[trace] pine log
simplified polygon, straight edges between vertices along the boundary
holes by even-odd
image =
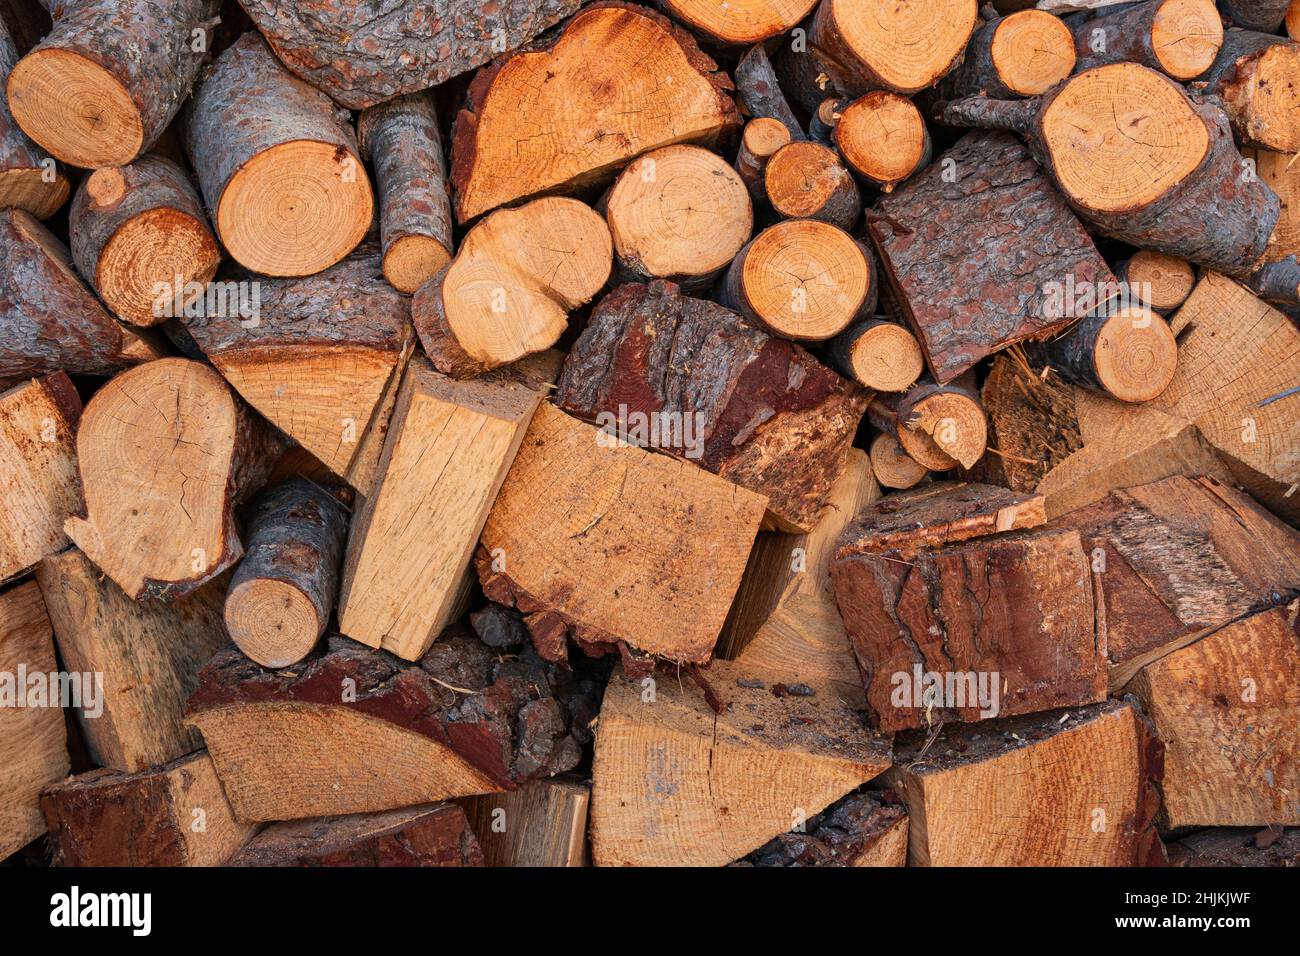
[[[283,446],[282,439],[232,393],[224,381],[207,366],[185,359],[171,358],[148,363],[115,377],[95,394],[83,413],[77,437],[78,465],[85,498],[86,517],[70,516],[63,527],[75,545],[132,598],[156,597],[170,600],[184,596],[233,565],[244,552],[233,517],[233,505],[258,489]]]
[[[1071,384],[1108,394],[1121,401],[1137,403],[1149,401],[1159,396],[1173,379],[1177,366],[1177,344],[1166,322],[1146,305],[1134,304],[1112,309],[1108,307],[1082,319],[1047,345],[1045,351],[1052,369]]]
[[[588,865],[587,824],[591,790],[589,782],[561,778],[536,780],[517,790],[468,798],[463,801],[466,814],[482,848],[485,865],[491,867],[582,867]]]
[[[1224,41],[1224,27],[1213,0],[1147,0],[1141,3],[1118,7],[1116,11],[1102,11],[1096,16],[1084,19],[1072,29],[1079,71],[1118,62],[1133,62],[1158,70],[1178,81],[1188,81],[1200,76],[1210,69]],[[1002,94],[989,94],[1004,99]],[[973,90],[962,95],[974,95]]]
[[[1279,827],[1262,830],[1255,828],[1219,828],[1203,830],[1167,846],[1171,865],[1183,867],[1300,867],[1300,828],[1283,829]]]
[[[908,860],[911,866],[1122,866],[1162,865],[1166,857],[1154,825],[1163,751],[1132,704],[1112,700],[1092,707],[1016,718],[998,724],[999,734],[979,725],[947,725],[930,744],[925,733],[900,740],[894,768],[884,777],[906,804],[911,821]]]
[[[457,378],[472,377],[552,347],[566,330],[569,312],[590,300],[608,281],[612,268],[613,243],[607,224],[593,209],[574,199],[546,197],[517,208],[501,210],[482,220],[464,238],[453,261],[421,287],[411,302],[413,320],[426,354],[439,371]]]
[[[624,168],[602,203],[618,263],[618,278],[630,282],[646,282],[656,279],[668,279],[693,292],[705,292],[751,237],[753,226],[753,206],[742,177],[719,156],[700,147],[681,145],[665,147],[643,155]]]
[[[185,101],[206,59],[220,4],[217,0],[173,0],[167,4],[145,0],[80,0],[57,5],[52,31],[12,69],[6,86],[10,112],[26,134],[63,162],[92,169],[127,165],[142,156],[164,131]]]
[[[1300,43],[1271,34],[1230,29],[1225,35],[1223,47],[1204,80],[1204,92],[1219,97],[1224,105],[1238,139],[1244,145],[1290,154],[1300,152]]]
[[[570,20],[557,40],[547,49],[511,54],[478,73],[469,90],[469,105],[458,113],[453,134],[451,171],[457,219],[463,223],[503,204],[547,192],[580,189],[605,183],[617,168],[640,153],[677,142],[714,145],[736,133],[741,121],[729,94],[730,81],[698,47],[690,34],[657,13],[625,3],[604,3],[588,7]],[[520,128],[520,116],[527,116],[527,129]],[[545,136],[532,135],[538,128],[550,131]]]
[[[838,475],[866,407],[866,396],[798,346],[756,330],[735,314],[704,300],[684,297],[676,285],[659,281],[647,285],[625,284],[602,300],[566,360],[553,401],[567,413],[602,427],[604,434],[686,459],[767,499],[768,523],[786,531],[808,531],[815,525]]]
[[[781,337],[799,341],[823,341],[834,337],[856,320],[867,318],[874,312],[879,290],[874,256],[860,243],[835,225],[814,220],[787,220],[770,226],[749,242],[733,261],[723,281],[722,302],[759,327]]]
[[[1237,25],[1243,28],[1271,33],[1276,32],[1287,17],[1289,0],[1220,0],[1220,6],[1225,14]]]
[[[1300,256],[1300,163],[1292,162],[1295,156],[1247,148],[1242,152],[1246,160],[1253,165],[1255,174],[1278,195],[1281,206],[1281,214],[1273,236],[1265,255],[1265,262],[1281,261],[1291,256]]]
[[[443,148],[435,106],[430,94],[423,92],[388,101],[363,111],[358,120],[358,136],[363,153],[373,164],[380,197],[384,276],[402,293],[412,293],[449,262],[453,251],[451,206]]]
[[[1300,808],[1294,796],[1300,789],[1300,729],[1300,684],[1296,680],[1300,633],[1297,629],[1300,602],[1292,602],[1239,620],[1141,669],[1129,687],[1141,700],[1166,748],[1161,824],[1170,828],[1192,825],[1227,826],[1300,825]]]
[[[247,316],[238,319],[229,308],[201,309],[184,319],[186,332],[244,400],[303,446],[339,476],[352,481],[366,431],[380,407],[385,389],[400,372],[415,342],[408,301],[383,279],[378,248],[368,243],[340,263],[318,275],[297,279],[269,279],[250,275],[239,287],[248,289]]]
[[[36,583],[28,582],[0,592],[0,702],[0,764],[5,770],[0,776],[0,860],[44,834],[46,826],[39,807],[39,793],[43,787],[66,776],[70,765],[63,712],[57,700],[52,707],[48,696],[49,676],[56,673],[57,667],[50,626]]]
[[[217,651],[230,645],[220,616],[226,581],[220,578],[174,604],[132,601],[76,548],[45,558],[36,568],[36,577],[51,620],[61,659],[70,671],[102,675],[102,690],[93,708],[85,705],[76,709],[82,737],[96,765],[132,774],[188,754],[202,746],[200,738],[182,723],[186,698],[196,688],[198,671]]]
[[[475,564],[486,596],[523,612],[535,642],[553,657],[563,657],[566,631],[584,645],[624,645],[643,653],[681,663],[708,662],[765,511],[766,499],[684,462],[618,442],[616,438],[543,402],[536,413],[485,526]]]
[[[897,490],[906,490],[914,487],[924,479],[928,473],[926,467],[912,459],[903,448],[897,437],[891,433],[880,433],[874,437],[870,446],[870,455],[872,470],[881,487]]]
[[[888,193],[927,165],[932,157],[932,144],[924,118],[910,99],[888,91],[872,91],[853,101],[837,101],[832,139],[848,167],[865,181]]]
[[[1294,254],[1283,260],[1266,264],[1249,277],[1246,284],[1260,298],[1281,308],[1292,307],[1300,304],[1300,262]]]
[[[1053,468],[1083,446],[1076,410],[1076,390],[1054,376],[1040,377],[1024,362],[1018,361],[1008,352],[994,358],[981,392],[981,402],[988,415],[989,452],[980,463],[981,479],[1023,494],[1034,491]]]
[[[760,117],[749,121],[744,128],[734,167],[747,189],[754,204],[765,204],[767,200],[764,179],[767,163],[776,152],[792,141],[788,128],[775,118]]]
[[[247,551],[231,580],[224,607],[224,622],[233,642],[249,657],[266,668],[284,668],[304,658],[324,633],[333,612],[349,515],[345,504],[330,490],[306,480],[294,480],[271,487],[260,496],[249,520]]]
[[[9,110],[7,99],[0,97],[0,208],[18,207],[40,219],[48,218],[62,206],[69,194],[69,182],[53,158],[29,139],[15,122]],[[20,54],[8,27],[0,19],[0,85],[5,84]]]
[[[949,471],[959,466],[969,469],[983,456],[987,446],[987,419],[976,394],[962,385],[937,385],[923,378],[916,386],[903,393],[882,393],[875,396],[868,408],[869,422],[880,431],[893,435],[910,457],[929,471]]]
[[[811,817],[889,767],[889,738],[866,731],[857,713],[826,684],[803,685],[801,695],[788,692],[780,674],[748,670],[737,662],[715,661],[705,675],[725,704],[721,714],[710,708],[699,688],[668,673],[638,681],[615,676],[604,695],[594,757],[591,829],[593,860],[597,866],[720,866],[740,858]]]
[[[905,809],[897,803],[887,801],[875,793],[865,792],[849,795],[810,819],[799,829],[775,838],[730,866],[754,867],[898,867],[906,865],[908,838],[908,819]]]
[[[1279,216],[1278,198],[1255,177],[1242,176],[1243,159],[1234,146],[1227,115],[1212,101],[1193,102],[1178,84],[1159,73],[1135,63],[1117,63],[1082,72],[1037,99],[1010,101],[973,97],[948,104],[943,117],[947,124],[1014,130],[1022,135],[1079,217],[1103,234],[1141,248],[1162,252],[1230,274],[1248,273],[1265,252]]]
[[[247,268],[272,276],[297,276],[314,274],[342,260],[364,237],[374,214],[374,195],[358,153],[350,118],[324,94],[288,73],[258,34],[250,32],[222,53],[206,72],[187,108],[186,146],[219,239],[232,257]]]
[[[782,147],[768,160],[764,175],[764,188],[773,210],[785,219],[811,219],[830,223],[846,230],[852,229],[861,212],[861,198],[855,182],[834,151],[818,142],[798,141]]]
[[[68,249],[29,213],[17,208],[0,210],[0,381],[43,375],[62,370],[70,374],[106,375],[160,355],[157,344],[116,322],[76,275]]]
[[[1184,303],[1196,284],[1196,274],[1191,264],[1182,259],[1146,250],[1140,250],[1115,268],[1116,276],[1128,289],[1130,295],[1162,315],[1175,310]]]
[[[26,382],[0,394],[0,488],[4,489],[4,507],[0,511],[0,582],[9,579],[69,544],[63,529],[64,518],[81,507],[82,502],[76,467],[74,436],[82,408],[80,398],[66,374],[57,372],[42,379]]]
[[[1073,73],[1076,62],[1075,41],[1069,27],[1058,17],[1040,10],[1029,9],[989,18],[972,35],[963,61],[940,85],[941,95],[947,98],[958,98],[982,93],[1004,99],[1042,94]]]
[[[786,32],[797,25],[815,6],[817,0],[729,0],[725,3],[719,3],[715,0],[656,0],[665,13],[715,44],[726,46],[754,44]]]
[[[453,804],[433,804],[366,814],[359,814],[276,823],[258,833],[228,862],[231,867],[472,867],[483,865],[483,855],[461,808]]]
[[[898,191],[880,200],[868,225],[886,277],[921,344],[933,375],[941,385],[950,381],[989,354],[1021,340],[1048,336],[1071,322],[1070,290],[1103,287],[1115,280],[1084,228],[1022,145],[1006,134],[980,133],[967,136]]]
[[[239,0],[241,5],[289,69],[349,109],[364,109],[401,95],[422,91],[481,66],[499,54],[525,44],[578,9],[580,0],[512,0],[503,4],[467,4],[454,0],[401,0],[383,7],[326,0],[303,0],[287,5],[276,0]]]
[[[756,119],[763,118],[775,119],[787,128],[791,139],[806,139],[803,128],[791,109],[781,89],[776,72],[764,45],[756,44],[742,56],[733,72],[737,91],[738,104],[746,116]]]
[[[100,169],[82,180],[68,215],[72,257],[80,273],[118,317],[133,324],[149,326],[184,313],[185,305],[197,296],[214,276],[222,256],[207,222],[200,197],[184,171],[172,161],[150,154],[125,167]]]
[[[917,339],[902,326],[881,318],[875,318],[853,324],[832,341],[828,352],[834,366],[844,374],[865,387],[877,391],[903,391],[916,382],[924,368],[924,357]]]
[[[55,865],[77,867],[169,867],[225,865],[257,828],[235,820],[207,751],[200,751],[156,768],[128,774],[102,768],[78,775],[43,790],[40,803],[49,827]]]
[[[1285,21],[1288,35],[1294,40],[1300,40],[1300,0],[1292,0],[1289,8],[1285,16]]]

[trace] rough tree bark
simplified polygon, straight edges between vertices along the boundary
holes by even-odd
[[[1103,392],[1125,402],[1146,402],[1158,397],[1173,379],[1177,368],[1177,344],[1166,322],[1146,306],[1135,305],[1115,310],[1103,309],[1094,315],[1083,318],[1065,333],[1052,340],[1044,347],[1051,366],[1066,380],[1085,388]]]
[[[1149,0],[1111,12],[1102,11],[1096,16],[1084,19],[1073,28],[1079,71],[1117,62],[1134,62],[1160,71],[1179,81],[1188,81],[1205,73],[1215,61],[1224,40],[1224,29],[1213,0]],[[972,95],[980,91],[970,90],[961,95]]]
[[[752,119],[769,118],[780,122],[789,131],[790,139],[798,140],[806,138],[803,128],[790,107],[780,87],[778,79],[766,49],[761,43],[751,48],[739,61],[734,71],[738,104],[745,114]]]
[[[0,208],[15,207],[24,209],[39,219],[46,219],[62,206],[69,193],[69,182],[53,158],[30,139],[15,122],[9,110],[7,99],[0,99]],[[5,84],[19,56],[14,40],[4,22],[0,19],[0,84]]]
[[[1220,0],[1219,5],[1225,14],[1235,23],[1243,28],[1271,33],[1276,31],[1287,16],[1291,0]]]

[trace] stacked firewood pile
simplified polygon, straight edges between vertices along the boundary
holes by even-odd
[[[0,859],[73,865],[652,865],[767,866],[1296,864],[1299,851],[1300,751],[1300,43],[1300,2],[871,0],[403,1],[382,5],[322,0],[13,0],[0,10]]]

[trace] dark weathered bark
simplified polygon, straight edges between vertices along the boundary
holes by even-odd
[[[790,107],[780,87],[777,76],[767,52],[761,43],[751,48],[741,59],[735,68],[734,75],[740,108],[751,118],[774,118],[787,127],[793,140],[799,140],[807,138],[802,127]]]
[[[427,89],[488,62],[498,55],[521,46],[578,9],[580,0],[511,0],[488,4],[469,4],[455,0],[399,0],[381,5],[340,0],[302,0],[288,4],[271,0],[239,0],[289,69],[350,109],[363,109],[400,95]]]
[[[1300,305],[1300,263],[1294,255],[1283,260],[1267,264],[1252,275],[1247,282],[1248,287],[1261,298],[1281,306],[1293,306]]]
[[[1300,147],[1300,43],[1272,34],[1233,29],[1225,32],[1223,45],[1213,65],[1203,78],[1203,91],[1221,99],[1240,144],[1283,153],[1295,153]]]
[[[67,198],[70,185],[53,158],[38,146],[18,127],[10,113],[7,98],[0,97],[0,208],[11,207],[23,208],[41,220],[53,214]],[[6,83],[11,70],[18,60],[19,51],[4,21],[0,18],[0,89]]]
[[[1206,25],[1208,32],[1204,37],[1163,37],[1163,43],[1185,47],[1189,42],[1199,45],[1194,57],[1167,58],[1157,46],[1153,31],[1158,15],[1169,0],[1147,0],[1147,2],[1118,6],[1117,12],[1099,11],[1097,16],[1085,19],[1073,27],[1077,58],[1077,70],[1081,71],[1116,62],[1133,62],[1161,71],[1180,81],[1190,80],[1209,68],[1222,41],[1222,32],[1215,17]],[[975,95],[979,90],[968,90],[958,95]],[[986,94],[999,98],[1007,98],[990,90]]]
[[[1246,29],[1262,31],[1268,33],[1276,32],[1286,17],[1291,0],[1219,0],[1219,7],[1234,23]]]
[[[894,797],[869,792],[851,794],[807,820],[802,830],[781,835],[730,866],[747,867],[794,867],[821,866],[838,867],[903,865],[906,855],[907,812]],[[890,834],[895,834],[892,858],[880,858],[877,851]]]

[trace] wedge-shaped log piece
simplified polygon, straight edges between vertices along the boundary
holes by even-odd
[[[888,802],[875,793],[865,792],[849,795],[805,822],[799,830],[779,836],[731,865],[761,867],[827,866],[838,867],[894,867],[906,865],[908,838],[908,822],[906,810],[896,802]]]
[[[6,98],[0,96],[0,208],[18,207],[41,219],[48,218],[62,206],[69,194],[69,182],[52,157],[30,140],[13,119]],[[18,49],[10,29],[0,21],[0,87],[6,83],[10,72],[18,60]]]
[[[1254,164],[1256,173],[1279,197],[1282,209],[1281,215],[1265,257],[1266,262],[1283,261],[1292,256],[1300,256],[1300,163],[1292,163],[1293,156],[1263,150],[1243,149],[1243,156]]]
[[[732,84],[687,32],[656,13],[627,3],[592,5],[574,17],[549,49],[514,53],[479,73],[469,89],[469,106],[457,115],[452,144],[452,178],[457,218],[462,223],[500,205],[561,188],[579,188],[607,180],[618,166],[648,150],[684,141],[711,145],[737,131],[741,120],[727,91]]]
[[[805,696],[779,692],[781,673],[751,671],[737,662],[717,661],[704,674],[725,706],[720,714],[711,709],[698,687],[669,673],[654,676],[651,694],[643,682],[616,676],[607,688],[598,727],[593,771],[592,826],[593,860],[597,866],[721,866],[750,853],[886,770],[890,761],[889,738],[868,732],[857,713],[825,685],[804,685]]]
[[[40,803],[49,827],[55,865],[76,867],[199,866],[224,866],[257,828],[235,820],[221,787],[212,760],[204,750],[155,768],[132,774],[100,769],[81,774],[43,790]]]
[[[485,865],[493,867],[580,867],[589,865],[587,827],[591,788],[588,782],[561,777],[533,781],[517,790],[468,798],[461,802],[482,848]]]

